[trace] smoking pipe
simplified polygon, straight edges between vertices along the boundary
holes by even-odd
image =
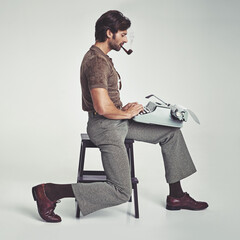
[[[123,48],[124,51],[129,55],[134,51],[130,49],[128,50],[126,50],[122,45],[121,48]]]

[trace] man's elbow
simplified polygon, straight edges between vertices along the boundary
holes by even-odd
[[[105,115],[106,113],[107,112],[103,109],[100,109],[96,111],[99,115]]]
[[[107,108],[103,106],[94,106],[95,111],[100,115],[104,115],[107,114]]]

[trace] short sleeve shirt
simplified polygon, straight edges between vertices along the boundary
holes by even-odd
[[[122,103],[120,97],[118,86],[119,75],[115,69],[111,59],[108,55],[104,54],[101,49],[93,45],[90,49],[85,55],[82,62],[80,70],[80,77],[82,92],[82,107],[84,111],[94,111],[93,103],[91,97],[90,90],[94,88],[103,88],[107,90],[110,98],[114,104],[118,108],[122,108]]]

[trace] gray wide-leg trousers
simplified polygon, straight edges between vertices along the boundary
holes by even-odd
[[[125,138],[130,138],[139,141],[156,144],[159,143],[161,147],[164,162],[166,181],[169,183],[175,183],[197,171],[196,170],[186,145],[180,129],[176,128],[138,123],[131,120],[113,120],[97,115],[89,115],[89,119],[87,128],[87,132],[92,142],[100,148],[103,167],[107,177],[107,182],[95,183],[80,183],[72,184],[73,191],[83,215],[86,215],[103,208],[114,206],[126,202],[130,199],[132,192],[131,180],[128,157],[124,142]]]

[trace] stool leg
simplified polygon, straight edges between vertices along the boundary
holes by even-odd
[[[86,147],[84,143],[82,141],[80,149],[79,163],[78,172],[77,181],[78,183],[81,176],[82,178],[84,166],[85,155],[85,151]],[[76,203],[76,218],[80,218],[80,209],[78,204],[76,200],[75,199]]]
[[[133,143],[132,145],[131,143],[129,150],[129,157],[130,165],[131,173],[131,177],[135,177],[135,173],[134,160]]]
[[[76,218],[80,218],[80,209],[78,204],[76,200]]]
[[[130,149],[129,145],[125,145],[126,147],[128,157],[129,161],[130,172],[132,172],[131,169],[131,156]],[[131,196],[128,202],[132,202],[132,196]]]
[[[137,184],[134,184],[134,199],[135,213],[135,218],[139,218],[139,212],[138,199]]]
[[[134,158],[133,147],[133,143],[131,143],[127,148],[128,158],[129,158],[129,162],[131,174],[132,179],[134,177],[135,179],[135,175]],[[139,218],[139,212],[138,199],[137,184],[135,183],[133,184],[134,200],[135,214],[135,218]],[[132,196],[129,201],[130,203],[132,200]]]
[[[79,178],[83,176],[84,165],[85,157],[86,147],[84,143],[82,143],[81,146],[79,159],[79,163],[78,176],[78,181],[79,179]]]

